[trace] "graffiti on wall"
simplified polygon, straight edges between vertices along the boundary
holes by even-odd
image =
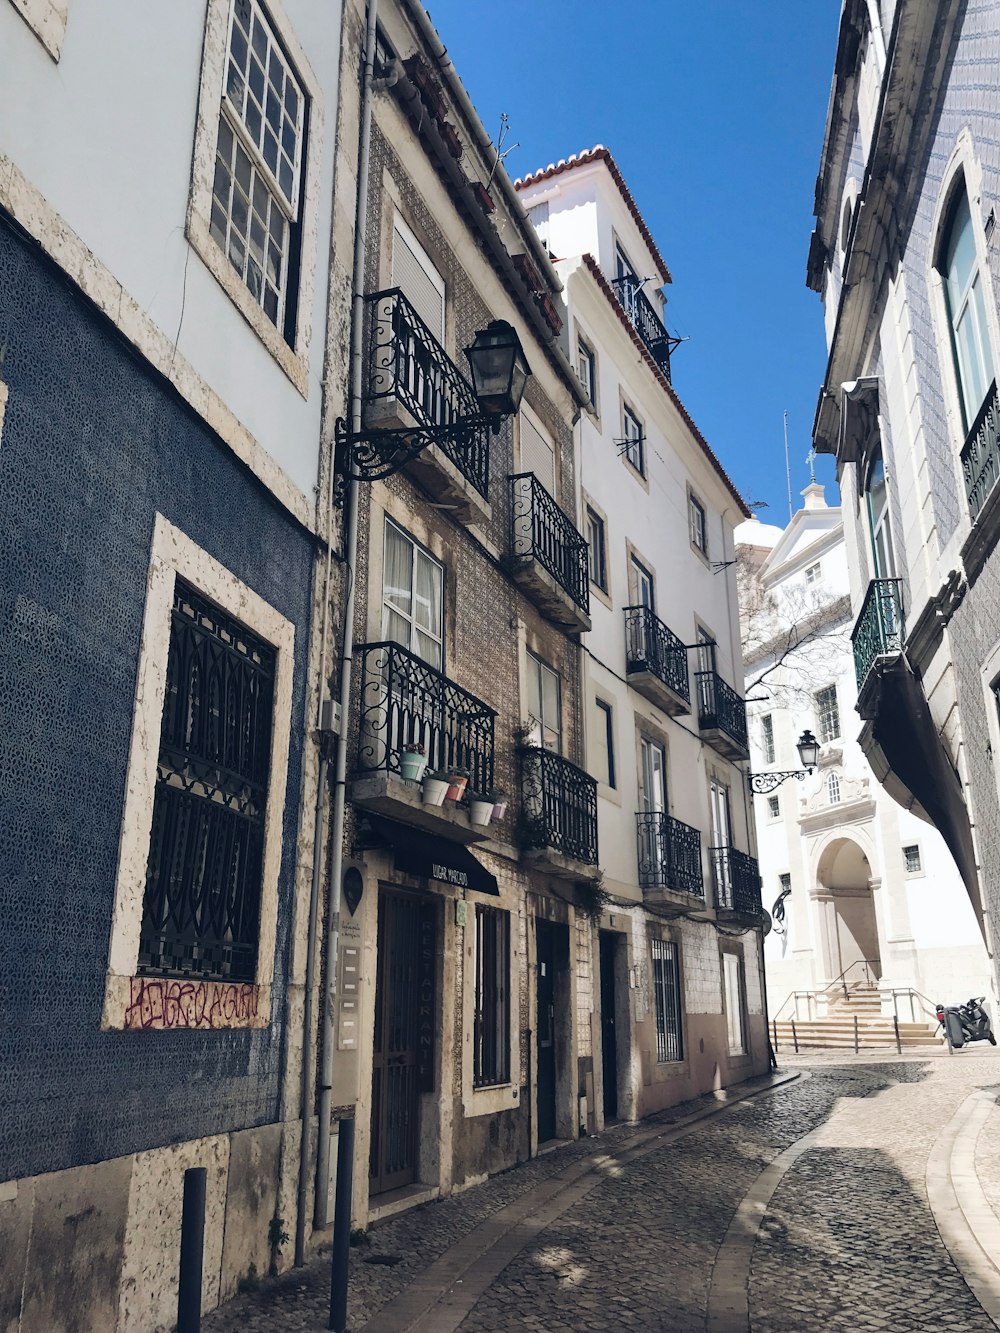
[[[207,1030],[257,1025],[261,1010],[261,987],[248,983],[235,984],[205,981],[132,977],[130,981],[130,994],[124,1017],[124,1029],[129,1030],[160,1030],[183,1029]]]

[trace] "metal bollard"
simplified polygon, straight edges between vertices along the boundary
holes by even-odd
[[[858,1055],[859,1049],[859,1027],[857,1015],[854,1015],[854,1053]]]
[[[339,1120],[337,1171],[333,1229],[333,1245],[331,1261],[331,1289],[329,1329],[337,1333],[345,1333],[347,1322],[347,1311],[349,1267],[355,1122],[353,1117]]]
[[[897,1053],[901,1054],[901,1042],[899,1029],[898,1016],[894,1015],[894,1026],[895,1038]]]
[[[207,1167],[194,1167],[186,1170],[184,1174],[178,1297],[177,1333],[199,1333],[201,1322],[202,1279]]]
[[[795,1053],[799,1053],[799,1048],[794,1018],[791,1022],[791,1027],[793,1042]]]
[[[779,1048],[778,1045],[777,1028],[776,1019],[772,1021],[772,1027],[773,1043],[772,1048],[775,1055],[777,1054]]]

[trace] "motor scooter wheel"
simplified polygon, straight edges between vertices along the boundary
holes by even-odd
[[[996,1046],[996,1037],[992,1032],[988,1034],[988,1040],[992,1046]]]

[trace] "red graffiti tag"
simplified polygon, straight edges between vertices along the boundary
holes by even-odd
[[[124,1017],[124,1029],[160,1030],[181,1029],[208,1030],[255,1022],[259,1013],[260,989],[252,984],[219,983],[133,977],[130,981],[130,998]]]

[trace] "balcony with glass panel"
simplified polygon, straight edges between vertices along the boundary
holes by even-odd
[[[735,762],[749,759],[749,750],[745,701],[715,670],[703,670],[695,673],[699,728],[702,738],[723,756]]]
[[[877,579],[871,581],[851,636],[854,655],[858,695],[857,710],[863,718],[872,718],[877,710],[883,674],[901,664],[905,634],[900,579]]]
[[[589,548],[586,540],[533,473],[523,473],[509,477],[511,492],[511,570],[514,578],[551,622],[575,634],[590,629],[589,602]]]
[[[453,427],[467,417],[473,420],[467,432],[429,445],[405,464],[405,470],[416,478],[436,502],[447,505],[463,523],[480,523],[489,520],[489,427],[484,423],[473,388],[398,287],[365,296],[365,330],[367,353],[363,399],[364,430],[375,435],[369,447],[376,452],[394,447],[391,435],[379,440],[378,429]]]
[[[761,881],[757,860],[733,847],[719,846],[708,848],[716,913],[720,918],[736,920],[748,924],[760,922],[762,918]]]
[[[670,367],[670,354],[676,342],[668,333],[653,304],[643,292],[641,283],[632,275],[615,278],[611,285],[620,304],[659,368],[669,381],[671,376]]]
[[[646,605],[624,607],[626,656],[626,677],[628,684],[668,714],[676,715],[690,712],[690,685],[687,649],[678,637]]]
[[[469,822],[468,794],[492,792],[494,785],[494,732],[496,711],[407,649],[392,641],[360,645],[354,652],[358,674],[357,743],[350,793],[351,803],[465,844],[489,838],[490,828]],[[422,747],[428,775],[434,772],[468,774],[463,800],[434,805],[424,802],[421,781],[402,776],[408,747]]]
[[[541,746],[529,745],[521,750],[521,843],[524,860],[543,866],[554,877],[570,879],[595,879],[599,877],[598,858],[597,781],[565,757]]]
[[[675,907],[679,912],[705,906],[705,891],[702,863],[701,836],[698,830],[663,812],[641,812],[636,815],[638,879],[645,900],[660,907]]]

